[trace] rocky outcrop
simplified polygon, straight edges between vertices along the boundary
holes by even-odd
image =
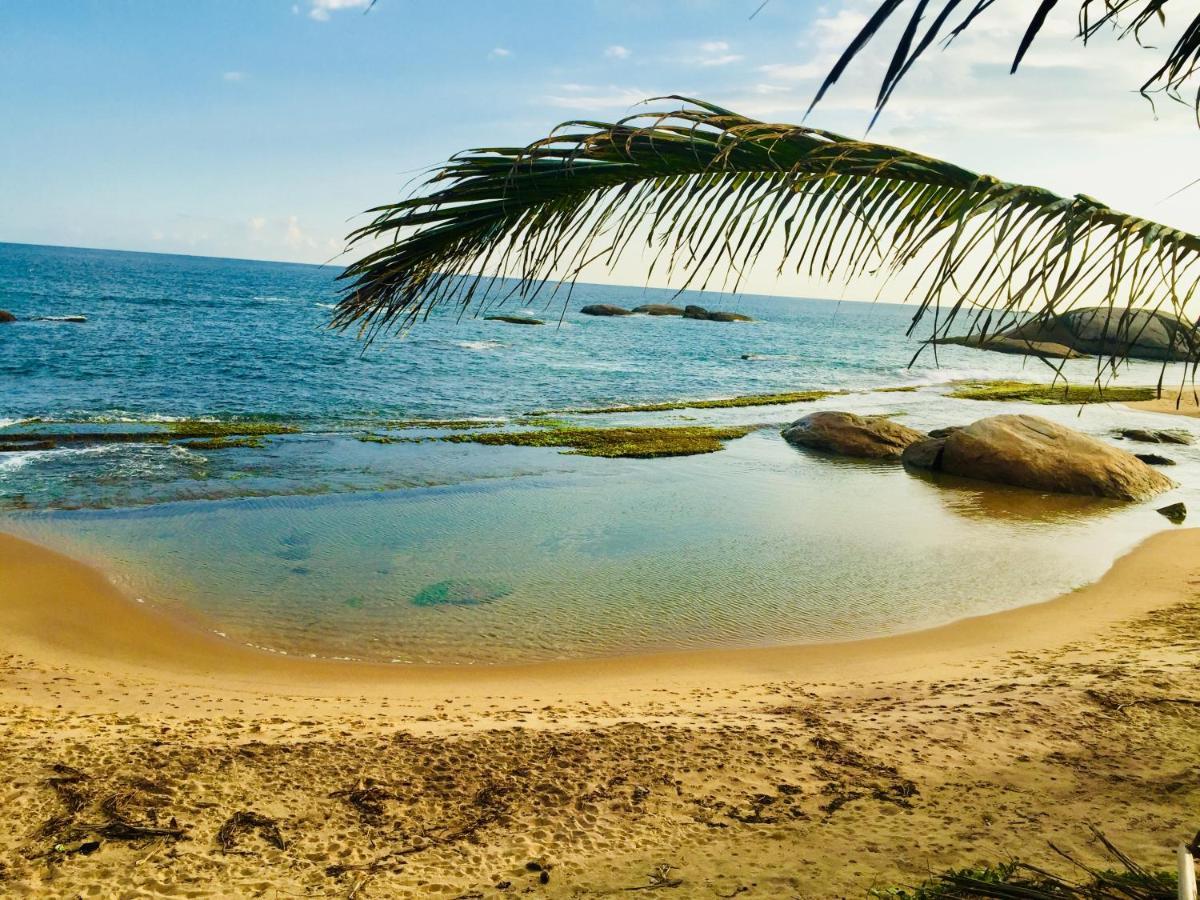
[[[905,448],[926,438],[924,433],[879,416],[866,417],[847,412],[819,411],[807,415],[795,421],[782,432],[784,439],[795,445],[838,455],[876,459],[899,459]]]
[[[606,304],[593,304],[581,308],[580,313],[593,316],[625,316],[632,315],[631,311],[614,305]]]
[[[1101,306],[1080,308],[1056,315],[1040,316],[983,340],[976,336],[939,339],[936,343],[960,344],[1004,352],[1057,357],[1060,349],[1083,355],[1112,355],[1151,360],[1188,361],[1200,358],[1200,337],[1193,324],[1169,313],[1151,310]]]
[[[1040,358],[1069,359],[1086,358],[1087,354],[1081,353],[1064,344],[1047,341],[1035,341],[1003,336],[992,336],[985,338],[978,335],[937,339],[932,342],[938,345],[957,345],[1016,355],[1028,355]]]
[[[710,311],[703,307],[695,305],[687,305],[683,312],[683,317],[688,319],[725,322],[754,321],[751,317],[736,313],[723,311]]]
[[[1156,429],[1123,428],[1117,430],[1118,436],[1128,440],[1146,443],[1162,443],[1184,445],[1189,445],[1193,443],[1191,435],[1185,432]]]
[[[683,316],[685,312],[683,308],[665,304],[646,304],[634,308],[633,312],[654,316]]]
[[[901,460],[910,467],[1044,491],[1133,500],[1146,499],[1174,486],[1171,481],[1132,454],[1090,436],[1042,418],[1028,415],[1004,415],[985,418],[943,436],[908,445]]]
[[[16,316],[5,310],[0,309],[0,324],[9,323],[16,321]]]

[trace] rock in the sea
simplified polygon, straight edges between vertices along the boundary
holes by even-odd
[[[623,316],[632,315],[631,311],[614,305],[606,304],[593,304],[581,308],[580,312],[587,315],[598,316]]]
[[[789,443],[807,448],[847,456],[880,459],[898,459],[907,446],[927,438],[924,433],[879,416],[866,417],[847,412],[819,411],[807,415],[794,422],[781,433]]]
[[[16,321],[16,316],[5,310],[0,309],[0,323],[8,323]]]
[[[647,304],[633,308],[633,312],[655,316],[684,316],[684,309],[675,306],[664,304]]]
[[[1140,460],[1148,465],[1167,466],[1177,465],[1175,461],[1167,457],[1151,453],[1135,453],[1134,455]]]
[[[474,606],[489,603],[502,598],[511,593],[512,589],[509,585],[497,582],[457,579],[451,579],[427,585],[410,600],[414,605],[423,606],[449,605],[454,606]]]
[[[1184,361],[1195,359],[1200,348],[1200,341],[1192,324],[1168,313],[1152,310],[1102,306],[1076,309],[1057,315],[1032,320],[1001,334],[1004,338],[1059,343],[1079,352],[1094,355],[1121,355],[1142,359]]]
[[[545,325],[544,321],[539,319],[524,316],[506,315],[491,315],[483,317],[486,319],[484,320],[506,322],[504,323],[523,325]]]
[[[682,314],[684,318],[709,321],[729,322],[754,321],[751,317],[736,313],[724,311],[710,311],[703,307],[695,305],[687,305]]]
[[[1147,443],[1163,443],[1183,445],[1190,445],[1193,441],[1191,435],[1185,432],[1155,429],[1123,428],[1118,430],[1117,434],[1124,439]]]
[[[902,457],[906,465],[965,477],[1045,491],[1133,500],[1146,499],[1172,487],[1174,483],[1130,453],[1092,437],[1039,417],[1027,415],[1002,415],[982,419],[946,435],[909,446]]]
[[[1180,524],[1185,521],[1187,514],[1187,510],[1184,502],[1177,502],[1161,508],[1157,509],[1157,512],[1163,515],[1175,524]]]

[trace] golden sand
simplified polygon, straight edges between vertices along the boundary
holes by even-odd
[[[1200,397],[1200,388],[1195,390],[1187,389],[1182,391],[1164,390],[1162,397],[1152,400],[1129,402],[1127,406],[1138,410],[1156,412],[1196,417],[1200,416],[1200,406],[1197,401]]]
[[[377,666],[292,659],[245,649],[123,597],[102,573],[26,541],[0,535],[0,673],[0,896],[82,896],[577,897],[625,895],[628,888],[677,897],[860,897],[873,885],[918,881],[930,871],[1016,856],[1052,865],[1047,840],[1095,859],[1087,826],[1092,822],[1141,859],[1170,861],[1170,847],[1195,830],[1200,788],[1195,766],[1200,709],[1177,700],[1200,697],[1200,530],[1177,530],[1150,538],[1095,584],[1051,602],[899,637],[825,646],[698,652],[500,668]]]

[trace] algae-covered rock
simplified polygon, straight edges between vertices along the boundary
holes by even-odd
[[[851,457],[882,459],[898,459],[907,446],[927,438],[924,433],[879,416],[866,417],[846,412],[820,411],[809,414],[794,422],[781,433],[789,443],[807,448]]]
[[[1132,500],[1146,499],[1174,486],[1171,481],[1132,454],[1090,436],[1042,418],[1028,415],[1003,415],[982,419],[939,438],[934,438],[907,447],[902,460],[908,466],[965,477],[1045,491]]]
[[[509,585],[499,582],[469,579],[449,579],[430,584],[413,596],[411,600],[412,604],[420,606],[477,606],[493,602],[510,594],[513,590]]]

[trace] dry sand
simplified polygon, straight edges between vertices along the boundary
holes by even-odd
[[[1093,822],[1135,856],[1169,865],[1171,847],[1200,827],[1200,670],[1200,533],[1200,528],[1159,534],[1119,561],[1100,582],[1051,602],[907,636],[829,646],[705,652],[494,669],[375,666],[290,659],[243,649],[122,597],[102,573],[15,537],[0,539],[0,896],[576,897],[648,895],[671,897],[862,897],[872,885],[918,882],[927,872],[1013,856],[1054,865],[1047,840],[1097,859],[1087,826]]]
[[[1164,390],[1163,395],[1153,400],[1131,402],[1125,405],[1138,410],[1164,413],[1194,417],[1200,417],[1200,387],[1195,390],[1187,389],[1182,391]]]

